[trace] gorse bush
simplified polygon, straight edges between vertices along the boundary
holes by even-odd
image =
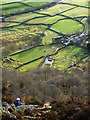
[[[9,31],[3,31],[2,34],[2,47],[3,45],[2,54],[3,57],[10,55],[9,54],[22,49],[30,48],[31,47],[40,45],[42,43],[42,39],[40,35],[34,35],[36,34],[30,35],[30,33],[31,29],[25,29],[23,30],[12,31],[8,32]],[[7,46],[8,43],[8,48]]]

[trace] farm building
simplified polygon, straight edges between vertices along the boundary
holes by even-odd
[[[0,21],[4,22],[5,21],[5,17],[0,17]]]

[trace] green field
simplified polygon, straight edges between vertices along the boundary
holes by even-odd
[[[70,11],[65,12],[64,15],[70,16],[71,17],[84,16],[88,16],[88,9],[84,8],[83,8],[78,7]],[[77,15],[77,13],[78,13],[78,14]]]
[[[18,22],[22,22],[29,19],[40,16],[44,16],[39,14],[33,13],[25,13],[27,14],[23,14],[11,17],[6,18],[7,22],[9,20],[17,21]]]
[[[42,43],[45,44],[51,44],[52,42],[52,38],[57,37],[59,35],[49,30],[47,30],[43,33],[46,35],[42,38]]]
[[[38,58],[42,56],[46,56],[47,54],[52,53],[55,49],[57,47],[54,46],[49,45],[45,46],[42,46],[33,48],[29,50],[29,49],[26,51],[22,51],[22,53],[18,53],[18,54],[12,56],[11,58],[15,60],[17,60],[14,62],[12,62],[13,67],[18,67],[18,62],[17,61],[19,61],[22,63],[26,63],[33,60]],[[41,60],[42,62],[42,59],[39,60],[37,60],[32,63],[30,63],[30,66],[31,68],[31,64],[32,65],[36,66],[36,69],[38,65],[39,66]],[[29,64],[27,65],[25,66],[28,66]],[[26,69],[24,66],[25,70],[26,70]]]
[[[84,6],[88,7],[88,5],[89,7],[88,2],[79,2],[75,3],[77,2],[72,2],[72,4],[75,4]]]
[[[2,12],[3,10],[2,14],[5,15],[3,14],[8,14],[22,11],[23,9],[23,11],[27,9],[27,10],[30,9],[30,10],[34,7],[42,6],[43,5],[49,3],[47,2],[17,2],[19,3],[6,4],[4,5],[3,3],[2,8]],[[24,3],[24,4],[23,5],[23,3]]]
[[[16,11],[23,10],[27,8],[28,7],[24,5],[19,3],[14,3],[12,4],[4,5],[2,6],[2,10],[3,12],[2,13],[3,15],[9,13],[7,14],[11,13],[15,13]],[[29,6],[28,8],[30,8]]]
[[[89,57],[87,56],[89,55],[85,54],[85,50],[79,47],[74,46],[70,46],[61,50],[54,56],[52,57],[56,58],[54,64],[54,66],[52,67],[57,68],[60,70],[66,70],[67,68],[68,67],[73,64],[72,63],[71,61],[74,61],[72,62],[76,63],[85,57]],[[67,60],[62,60],[65,59]]]
[[[34,20],[31,20],[26,23],[30,23],[28,24],[32,23],[36,23],[37,24],[38,23],[51,24],[55,22],[59,19],[65,18],[64,17],[57,15],[58,16],[51,17],[45,16],[47,17],[38,18]]]
[[[86,57],[83,55],[87,55],[83,53],[86,51],[82,48],[74,46],[69,46],[59,51],[57,55],[54,56],[55,58],[66,59],[76,62],[78,61],[76,60],[80,60],[82,57]]]
[[[40,1],[36,2],[25,2],[27,1],[23,2],[25,1],[21,2],[29,5],[32,6],[39,6],[44,5],[50,3],[48,2],[38,2]]]
[[[47,9],[40,12],[40,13],[51,14],[49,15],[54,15],[58,13],[65,11],[64,10],[72,8],[72,6],[70,5],[65,5],[59,4],[57,5],[56,5],[50,8],[47,8]]]
[[[51,46],[39,46],[41,47],[36,47],[34,48],[21,53],[13,56],[12,58],[15,59],[20,59],[24,62],[28,62],[40,57],[44,55],[46,55],[53,51],[54,50],[56,49]],[[47,52],[44,52],[45,51]]]
[[[61,32],[65,34],[71,34],[77,32],[81,32],[83,30],[83,26],[79,23],[70,19],[66,19],[68,20],[64,20],[60,21],[52,26],[50,27],[53,29],[59,32]]]

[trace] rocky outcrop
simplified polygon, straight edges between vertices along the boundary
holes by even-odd
[[[24,113],[25,108],[26,109],[32,110],[38,107],[38,105],[19,105],[21,106],[17,106],[16,109],[17,110],[22,110]]]
[[[63,100],[53,101],[49,103],[50,108],[43,106],[45,107],[41,107],[37,105],[23,105],[16,107],[15,111],[12,107],[8,109],[8,112],[2,110],[2,119],[0,120],[63,120],[61,119],[66,120],[81,120],[83,117],[87,119],[88,120],[89,120],[90,114],[89,115],[90,111],[90,107],[88,105],[89,103],[83,99],[77,98],[73,98],[65,96]],[[8,103],[4,102],[2,107],[5,107],[5,104],[8,108],[9,107]],[[44,104],[47,106],[48,106],[48,104]]]

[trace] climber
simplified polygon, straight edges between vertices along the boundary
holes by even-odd
[[[22,105],[22,103],[20,103],[20,98],[17,98],[14,103],[16,107],[20,105]]]

